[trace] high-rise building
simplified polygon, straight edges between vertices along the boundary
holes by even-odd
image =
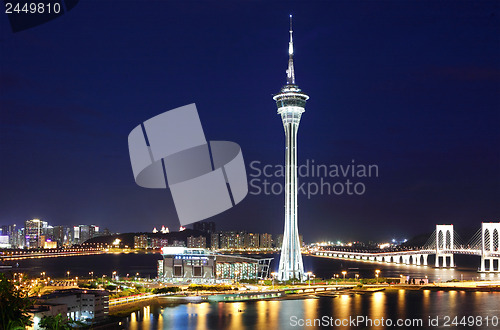
[[[100,230],[99,226],[94,225],[90,225],[89,232],[90,230],[90,238],[94,238],[95,237],[101,236],[100,234]]]
[[[48,226],[46,227],[44,233],[46,237],[46,239],[51,239],[52,241],[54,232],[54,227],[50,225],[46,225]]]
[[[219,233],[212,233],[210,237],[211,238],[210,243],[211,241],[211,248],[212,250],[216,250],[220,248],[220,238],[221,234]]]
[[[180,247],[186,247],[186,241],[182,240],[174,240],[167,246]]]
[[[81,244],[91,238],[90,226],[88,225],[79,225],[79,244]]]
[[[272,235],[267,233],[260,234],[258,233],[249,233],[242,231],[222,231],[224,232],[212,233],[210,236],[210,247],[212,250],[225,249],[247,249],[268,248],[272,248],[273,244]],[[281,237],[284,235],[280,235]]]
[[[80,244],[80,227],[78,226],[74,226],[73,229],[73,233],[71,242],[73,243],[71,244]]]
[[[0,248],[11,248],[11,244],[9,242],[9,235],[2,235],[0,232]]]
[[[167,238],[159,237],[151,237],[150,240],[150,247],[154,249],[163,248],[161,247],[169,246],[169,242]]]
[[[220,239],[219,248],[222,249],[234,249],[236,246],[237,237],[236,236],[236,232],[232,231],[221,232]]]
[[[21,236],[20,231],[15,224],[12,225],[2,225],[0,228],[0,235],[9,237],[8,238],[8,244],[9,244],[11,248],[16,248],[21,247],[25,244],[20,239]]]
[[[243,232],[231,231],[227,231],[222,233],[221,232],[220,241],[220,248],[223,249],[240,249],[244,247],[244,239],[245,233]]]
[[[304,277],[304,271],[298,232],[297,207],[297,134],[301,116],[305,109],[306,102],[310,97],[303,93],[296,83],[295,78],[293,58],[294,53],[293,42],[292,17],[290,14],[290,26],[289,55],[286,85],[281,88],[280,92],[272,97],[276,102],[278,110],[278,114],[281,115],[285,133],[285,211],[285,225],[279,265],[278,276],[278,280],[288,280],[294,278],[302,280]]]
[[[64,234],[63,245],[65,246],[69,246],[73,244],[73,236],[72,227],[64,227]]]
[[[25,221],[25,246],[28,248],[38,248],[43,246],[45,240],[46,230],[48,226],[47,222],[35,219]]]
[[[86,241],[92,238],[99,236],[101,236],[99,231],[99,227],[95,225],[80,225],[78,226],[74,226],[73,228],[72,239],[70,239],[71,243],[74,244],[82,244]]]
[[[209,233],[215,233],[215,222],[210,221],[208,222],[203,221],[201,222],[197,222],[193,224],[193,229]]]
[[[57,242],[57,245],[60,247],[64,245],[65,229],[63,226],[54,226],[52,229],[52,237],[53,241]]]
[[[272,248],[272,235],[267,233],[262,233],[264,234],[260,234],[260,240],[259,244],[260,248],[262,248],[267,249]]]
[[[246,248],[258,248],[259,246],[259,234],[249,233],[245,233],[244,236],[244,243],[243,247]]]
[[[206,248],[206,237],[202,236],[194,237],[195,236],[190,236],[188,237],[187,238],[187,247],[190,248]]]
[[[147,235],[143,234],[142,235],[138,235],[134,236],[134,248],[137,249],[145,249],[149,247],[149,239]]]
[[[12,226],[10,225],[4,225],[0,226],[0,235],[9,236],[11,234],[12,230]],[[14,224],[13,226],[15,226]]]

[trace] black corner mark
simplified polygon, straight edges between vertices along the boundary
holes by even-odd
[[[8,16],[12,31],[14,32],[18,32],[38,26],[54,19],[62,15],[76,6],[80,0],[53,0],[49,1],[45,0],[4,0],[4,6],[3,11]]]

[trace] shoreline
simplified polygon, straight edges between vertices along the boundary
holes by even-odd
[[[500,283],[496,283],[488,286],[481,286],[449,285],[383,285],[360,288],[356,288],[331,291],[327,293],[318,292],[286,293],[279,297],[260,299],[249,299],[244,301],[278,300],[301,299],[335,296],[347,294],[371,294],[379,292],[394,292],[402,290],[409,291],[423,291],[427,290],[434,291],[445,291],[482,292],[500,292]],[[144,307],[156,304],[164,306],[170,305],[174,306],[191,303],[212,302],[202,298],[209,296],[222,296],[227,294],[218,292],[216,293],[211,293],[195,295],[164,297],[152,297],[149,299],[127,303],[109,307],[109,315],[113,317],[120,317],[124,318]],[[238,302],[242,300],[235,300],[233,301],[223,301],[226,302]],[[236,296],[242,293],[232,293]]]
[[[123,317],[123,318],[128,316],[132,313],[139,310],[144,307],[157,303],[160,304],[158,297],[151,297],[153,298],[146,299],[139,301],[132,302],[109,307],[109,316],[114,317]]]

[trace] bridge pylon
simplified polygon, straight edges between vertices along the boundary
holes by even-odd
[[[487,223],[483,222],[481,230],[481,261],[480,272],[500,272],[500,256],[499,243],[500,223]],[[488,269],[486,269],[486,262],[490,263]]]
[[[443,268],[450,267],[450,268],[455,267],[453,254],[452,251],[454,248],[454,229],[452,224],[447,225],[436,225],[436,252],[435,267],[438,268],[442,266]],[[449,264],[446,262],[449,257]],[[440,264],[440,259],[442,260],[442,264]]]

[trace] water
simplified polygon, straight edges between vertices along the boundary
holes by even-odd
[[[70,271],[70,277],[77,276],[81,278],[85,278],[89,277],[89,272],[93,272],[95,278],[103,275],[110,276],[115,270],[120,277],[129,274],[132,276],[139,272],[139,277],[148,277],[153,278],[157,276],[157,260],[163,259],[161,255],[157,253],[144,254],[134,253],[125,254],[108,254],[46,258],[40,258],[11,261],[7,261],[3,264],[15,266],[18,262],[18,267],[12,268],[13,271],[27,273],[33,276],[39,276],[40,272],[45,272],[47,276],[55,278],[67,277],[67,271]]]
[[[426,291],[395,290],[391,292],[379,292],[367,294],[342,295],[336,298],[327,297],[292,300],[280,300],[226,303],[207,303],[176,305],[154,304],[133,313],[127,318],[126,327],[131,330],[162,329],[276,329],[303,328],[314,329],[330,324],[339,329],[385,329],[388,322],[393,322],[393,328],[397,329],[396,323],[399,318],[404,322],[410,322],[410,328],[449,328],[452,324],[454,317],[458,316],[457,322],[465,318],[466,326],[457,325],[453,328],[484,329],[500,329],[499,315],[500,307],[500,292]],[[355,319],[359,316],[365,318],[363,322],[356,324],[348,324],[350,317]],[[341,325],[343,321],[346,326]]]
[[[127,329],[277,329],[300,328],[301,321],[333,317],[334,320],[342,320],[357,316],[370,317],[373,321],[381,318],[422,320],[422,326],[416,328],[429,328],[429,318],[439,317],[439,327],[444,327],[445,317],[450,316],[449,325],[455,316],[470,316],[482,318],[483,326],[479,328],[477,320],[468,329],[500,329],[500,325],[491,327],[491,317],[498,317],[500,309],[500,292],[428,291],[397,291],[380,292],[369,294],[342,295],[336,298],[326,297],[300,299],[227,303],[173,304],[164,301],[159,304],[153,304],[133,313],[127,318],[126,325]],[[51,277],[65,277],[68,270],[72,276],[88,277],[90,271],[94,272],[94,277],[105,275],[110,276],[114,270],[121,276],[138,274],[142,277],[155,278],[157,261],[162,258],[160,254],[111,254],[18,260],[9,264],[20,263],[14,271],[26,272],[37,276],[42,272]],[[314,272],[317,277],[329,278],[338,273],[342,279],[341,271],[347,270],[347,278],[359,274],[361,278],[368,277],[373,278],[375,269],[381,270],[381,277],[397,277],[404,275],[420,278],[427,276],[430,281],[444,281],[452,279],[500,279],[500,274],[478,275],[477,269],[480,259],[474,256],[456,256],[457,269],[435,269],[431,267],[361,262],[304,256],[304,270]],[[335,327],[342,329],[358,328],[383,329],[382,325],[369,327],[355,326]],[[279,259],[279,255],[273,255],[274,259],[271,269],[275,268]],[[490,326],[485,327],[486,317],[489,317]],[[429,264],[433,265],[433,260],[429,259]],[[313,325],[305,328],[318,328]],[[453,328],[465,328],[460,325]]]

